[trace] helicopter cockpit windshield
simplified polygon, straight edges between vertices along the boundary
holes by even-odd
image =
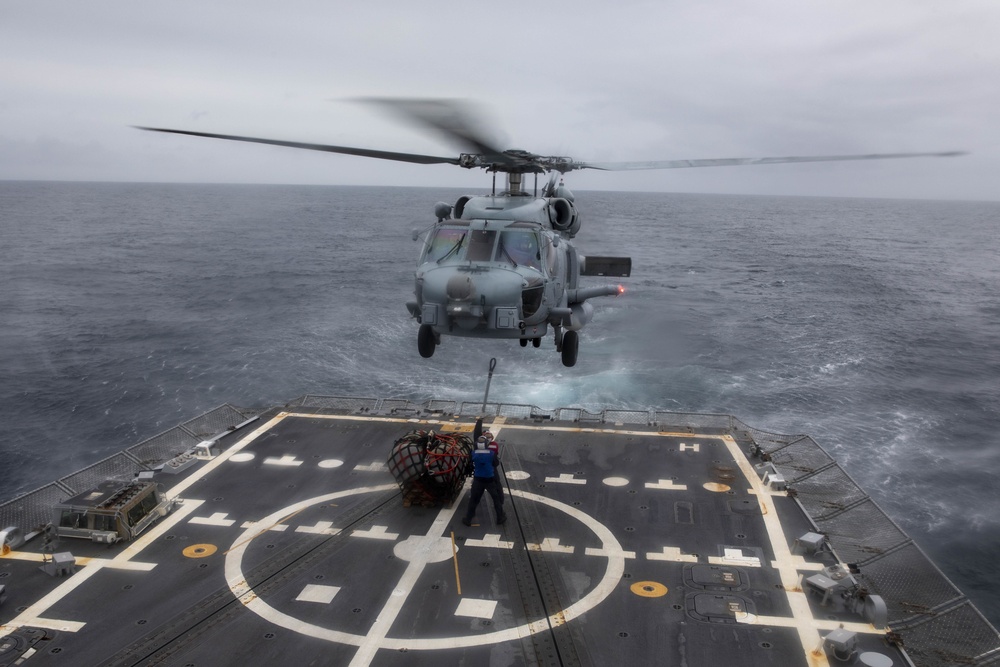
[[[455,228],[441,228],[434,231],[433,237],[428,241],[422,262],[441,262],[448,258],[456,259],[460,258],[469,233],[469,229]]]
[[[535,232],[522,230],[508,230],[502,232],[496,250],[494,261],[511,263],[517,266],[527,266],[541,271],[542,267],[538,236]]]
[[[493,230],[475,230],[472,231],[466,258],[470,261],[490,261],[493,253],[493,248],[496,240],[497,232]]]
[[[466,262],[494,262],[519,267],[529,267],[544,273],[540,239],[537,231],[525,229],[488,230],[451,227],[443,227],[436,230],[428,241],[421,263],[434,262],[440,264]]]

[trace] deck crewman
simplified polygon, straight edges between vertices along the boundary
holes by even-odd
[[[486,437],[487,448],[499,456],[499,444],[495,439],[491,431],[483,429],[483,418],[480,417],[476,422],[473,433],[473,443],[478,442],[481,437]],[[502,498],[503,495],[503,480],[501,479],[499,467],[495,467],[495,477],[494,477],[498,492]]]
[[[482,437],[486,439],[487,448],[497,456],[499,461],[499,444],[494,438],[492,433],[488,430],[483,432]],[[494,481],[498,494],[503,498],[503,480],[501,477],[501,470],[498,464],[494,469]]]
[[[479,436],[471,456],[473,468],[473,480],[470,498],[467,511],[461,522],[470,527],[478,505],[484,493],[488,491],[491,497],[496,515],[497,524],[503,524],[506,520],[506,516],[503,506],[503,498],[497,478],[497,468],[499,464],[499,459],[496,451],[488,446],[488,440],[486,436]]]

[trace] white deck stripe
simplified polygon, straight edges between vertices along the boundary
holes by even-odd
[[[408,564],[404,573],[378,615],[350,664],[351,667],[369,666],[382,645],[401,610],[427,564],[427,559],[414,557]],[[445,507],[440,511],[426,534],[426,538],[433,539],[443,537],[460,504],[457,500],[449,507]],[[467,479],[458,498],[462,498],[471,486],[471,481]]]
[[[815,626],[820,630],[831,631],[841,628],[855,633],[874,634],[885,634],[869,624],[858,622],[847,622],[836,619],[815,619]],[[745,618],[737,617],[737,622],[746,624],[763,625],[776,627],[797,628],[799,621],[791,617],[768,616],[747,614]]]
[[[818,632],[823,623],[813,615],[807,599],[800,586],[800,576],[796,568],[798,559],[791,554],[783,527],[778,516],[776,507],[756,471],[731,436],[724,436],[723,440],[730,454],[741,470],[757,496],[762,516],[774,556],[773,564],[779,573],[782,584],[786,592],[792,616],[781,621],[781,626],[794,628],[798,633],[806,661],[812,667],[829,667],[829,662],[821,647],[822,638]],[[872,625],[855,624],[867,628],[864,632],[877,632]],[[760,616],[746,620],[759,624],[763,622]]]
[[[77,556],[74,563],[79,566],[99,565],[113,569],[141,571],[148,571],[153,569],[157,563],[126,561],[128,562],[121,562],[111,559],[92,557]],[[45,561],[46,555],[40,553],[17,551],[13,551],[4,556],[4,558],[41,563]]]
[[[545,483],[558,483],[576,485],[586,485],[587,481],[586,479],[579,479],[574,477],[574,474],[570,473],[563,473],[556,477],[545,477]]]
[[[526,546],[528,550],[552,553],[558,553],[571,554],[575,552],[575,547],[560,544],[560,538],[546,537],[539,543],[527,543]]]
[[[668,479],[658,479],[658,482],[649,482],[645,483],[645,488],[649,489],[664,490],[678,490],[680,491],[687,490],[687,486],[683,484],[678,484]]]
[[[479,547],[503,549],[513,549],[515,542],[500,540],[501,535],[487,533],[482,539],[468,538],[464,541],[464,546],[471,547]]]
[[[673,546],[664,546],[661,552],[647,552],[645,555],[648,560],[657,561],[680,562],[685,562],[698,563],[698,557],[690,554],[684,554],[679,547]]]
[[[157,523],[155,527],[133,542],[115,558],[110,560],[115,564],[106,564],[105,559],[92,559],[90,564],[71,576],[49,593],[30,606],[23,612],[0,628],[0,637],[6,636],[18,628],[26,626],[31,627],[52,627],[51,623],[63,624],[58,629],[76,632],[85,624],[69,621],[56,621],[41,617],[47,610],[71,593],[104,567],[112,567],[129,562],[131,558],[170,528],[185,518],[203,503],[199,500],[190,500],[185,502],[168,516]]]
[[[192,517],[189,522],[195,524],[223,527],[229,527],[235,524],[235,520],[227,519],[228,513],[214,513],[208,517]]]
[[[585,555],[590,556],[602,557],[606,558],[610,556],[612,553],[603,548],[593,548],[589,547],[585,549]],[[621,556],[626,559],[635,559],[637,554],[633,551],[622,550]]]
[[[259,437],[281,422],[290,413],[281,413],[256,429],[219,455],[199,468],[191,475],[167,491],[167,495],[171,497],[177,497],[185,491],[192,485],[203,478],[216,468],[228,461],[235,454],[239,452]]]
[[[34,619],[30,625],[34,628],[39,628],[48,629],[56,631],[73,632],[77,632],[83,628],[85,624],[84,622],[69,621],[56,619],[40,618]],[[20,660],[13,664],[20,664]]]

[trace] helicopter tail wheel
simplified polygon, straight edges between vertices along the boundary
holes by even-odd
[[[518,340],[520,341],[519,342],[521,347],[526,347],[528,342],[528,339],[522,338]]]
[[[562,348],[561,352],[563,365],[567,367],[572,367],[576,364],[579,344],[579,339],[576,331],[567,331],[564,335],[562,341]]]
[[[420,355],[424,358],[429,358],[433,356],[436,345],[436,338],[432,326],[428,324],[421,324],[418,331],[418,348]]]
[[[532,338],[532,343],[535,348],[539,348],[541,344],[541,338],[537,337],[533,339]]]

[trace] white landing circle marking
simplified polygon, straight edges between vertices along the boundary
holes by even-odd
[[[591,516],[572,506],[538,495],[512,488],[510,495],[551,507],[584,524],[599,538],[603,552],[608,560],[606,571],[596,586],[583,597],[563,610],[556,610],[546,619],[537,619],[512,628],[484,634],[426,638],[385,638],[379,644],[378,649],[436,650],[471,647],[518,640],[530,634],[547,630],[550,624],[560,625],[578,618],[601,603],[614,591],[624,572],[625,559],[624,550],[611,530]],[[361,647],[367,640],[366,635],[357,635],[312,624],[276,609],[258,596],[247,582],[242,570],[242,558],[254,539],[264,531],[259,528],[250,528],[238,537],[226,555],[225,574],[230,590],[245,607],[271,623],[302,634],[330,641]],[[352,495],[392,490],[399,488],[395,483],[371,487],[362,487],[311,498],[278,510],[257,522],[258,527],[272,525],[290,514],[304,510],[309,507]],[[396,590],[392,595],[407,595],[406,591]]]
[[[494,600],[481,600],[463,597],[460,601],[454,615],[459,616],[484,619],[492,619],[498,602]]]
[[[239,452],[230,457],[228,461],[237,462],[247,462],[252,460],[255,458],[255,454],[250,452]]]
[[[442,562],[453,558],[451,539],[444,537],[435,537],[414,535],[396,544],[393,551],[394,555],[402,560],[408,561],[421,560],[427,563]],[[456,545],[455,553],[459,551]]]
[[[318,467],[326,469],[330,469],[339,467],[343,465],[344,461],[337,459],[329,459],[318,462]]]
[[[620,487],[628,485],[629,481],[628,479],[621,477],[608,477],[603,480],[603,484],[613,487]]]
[[[527,479],[530,477],[530,474],[525,471],[519,470],[514,470],[506,472],[506,477],[511,480],[519,481]]]

